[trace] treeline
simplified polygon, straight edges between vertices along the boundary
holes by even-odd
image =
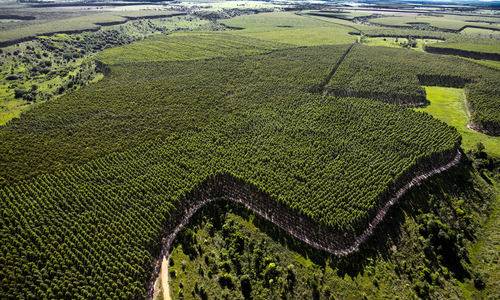
[[[315,249],[340,257],[350,255],[358,251],[360,247],[372,234],[377,225],[382,222],[389,208],[412,187],[421,183],[433,175],[446,171],[460,162],[461,156],[457,149],[452,149],[444,153],[438,153],[422,159],[407,172],[395,180],[379,198],[368,218],[357,220],[356,226],[347,231],[338,227],[321,224],[301,213],[300,209],[295,211],[271,198],[265,191],[255,186],[249,185],[244,178],[237,178],[229,174],[223,173],[210,176],[183,197],[170,214],[166,226],[162,229],[165,235],[161,242],[161,250],[154,268],[148,290],[148,295],[152,296],[155,282],[159,275],[161,262],[164,257],[169,257],[175,240],[197,211],[217,201],[225,200],[233,205],[243,207],[279,228],[292,237],[297,239]]]
[[[308,89],[329,75],[332,65],[345,51],[347,46],[322,46],[275,51],[269,54],[230,59],[122,64],[113,67],[110,77],[32,110],[0,129],[0,175],[3,179],[0,191],[2,216],[0,223],[2,298],[141,298],[147,296],[147,284],[160,248],[162,230],[174,208],[211,174],[228,173],[257,188],[278,203],[318,223],[341,231],[354,232],[379,204],[379,198],[399,178],[416,167],[422,159],[454,150],[461,139],[455,130],[425,114],[370,100],[328,97],[310,93]]]
[[[432,53],[439,54],[454,55],[466,57],[476,59],[482,59],[500,61],[500,53],[495,53],[483,52],[473,51],[461,49],[446,47],[440,47],[438,43],[434,45],[425,45],[425,51]]]

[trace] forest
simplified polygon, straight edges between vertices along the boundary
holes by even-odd
[[[446,7],[442,20],[417,6],[414,12],[377,7],[367,10],[324,5],[288,5],[246,1],[242,3],[218,2],[202,6],[179,3],[153,5],[155,9],[126,7],[134,12],[120,11],[114,6],[90,9],[27,6],[7,9],[20,17],[3,25],[12,35],[28,33],[29,39],[1,45],[0,206],[0,257],[1,299],[169,298],[234,299],[318,299],[345,298],[351,290],[354,298],[461,298],[498,296],[498,254],[488,250],[498,248],[498,224],[500,129],[500,70],[495,63],[499,43],[495,36],[461,34],[471,21],[482,30],[496,30],[489,18]],[[50,30],[63,24],[79,31],[60,34]]]

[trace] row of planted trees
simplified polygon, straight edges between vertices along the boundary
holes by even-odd
[[[381,196],[399,178],[434,153],[446,153],[455,149],[460,140],[457,132],[427,115],[365,99],[326,97],[309,93],[309,87],[325,78],[331,70],[331,63],[344,53],[347,46],[284,49],[266,55],[202,61],[122,65],[113,69],[109,78],[30,112],[1,130],[0,173],[5,179],[0,187],[0,227],[2,298],[35,298],[144,297],[155,261],[161,250],[163,231],[188,195],[205,190],[197,187],[215,174],[231,174],[243,186],[251,186],[257,190],[223,190],[223,194],[244,195],[262,204],[276,222],[282,218],[286,224],[296,223],[298,235],[323,235],[322,226],[352,235],[377,206]],[[289,210],[311,221],[304,226],[283,215]]]

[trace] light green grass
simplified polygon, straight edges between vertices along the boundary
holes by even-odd
[[[2,100],[0,104],[0,126],[4,125],[10,120],[14,118],[18,118],[24,110],[28,109],[31,106],[27,102],[22,100],[16,99],[12,100]]]
[[[402,48],[401,42],[407,42],[407,38],[400,38],[378,37],[365,37],[363,40],[363,44],[370,46],[382,46],[396,48]],[[427,45],[436,43],[441,41],[436,39],[416,39],[417,45],[415,48],[410,48],[415,50],[422,51],[424,46]]]
[[[307,13],[315,15],[315,14],[319,14],[327,18],[330,18],[346,20],[353,20],[354,18],[363,17],[368,17],[374,14],[372,12],[345,10],[337,9],[335,10],[319,10],[306,11]]]
[[[424,108],[420,108],[416,110],[426,112],[450,125],[456,128],[462,136],[462,147],[466,150],[476,149],[476,145],[480,142],[484,144],[486,152],[493,156],[500,157],[500,137],[493,137],[467,128],[468,118],[465,105],[465,95],[463,89],[428,86],[426,86],[425,89],[430,105]]]
[[[349,34],[353,30],[349,28],[335,23],[287,12],[275,12],[273,13],[268,13],[240,16],[222,22],[228,26],[244,28],[241,30],[234,31],[234,34],[271,41],[300,46],[327,45],[328,44],[346,44],[351,43],[358,38]]]

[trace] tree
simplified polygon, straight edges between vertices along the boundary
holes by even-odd
[[[485,149],[485,147],[483,143],[482,142],[478,142],[476,146],[478,152],[480,153],[484,151]]]
[[[245,299],[250,299],[251,297],[252,288],[251,286],[250,277],[246,274],[242,276],[240,282],[241,286],[241,290],[243,295]]]

